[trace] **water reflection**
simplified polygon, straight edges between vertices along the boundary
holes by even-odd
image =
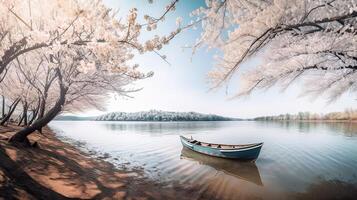
[[[133,131],[150,133],[155,135],[180,134],[187,132],[192,133],[196,131],[203,131],[217,129],[224,127],[227,122],[213,121],[208,123],[206,122],[110,122],[102,124],[105,128],[114,131],[122,132],[129,131]]]
[[[357,135],[357,123],[351,123],[345,122],[347,123],[327,123],[327,125],[331,131],[336,132],[340,132],[344,133],[345,136],[350,137],[356,137]]]
[[[285,130],[292,130],[297,129],[299,132],[304,133],[310,133],[313,131],[318,130],[320,133],[322,129],[326,129],[328,133],[337,134],[341,134],[341,132],[344,136],[351,137],[356,137],[357,135],[357,123],[353,122],[312,122],[304,121],[300,122],[292,121],[256,121],[257,125],[269,128],[274,127],[287,129]]]
[[[198,153],[184,147],[183,147],[181,151],[181,159],[185,159],[193,161],[198,161],[202,165],[206,165],[212,167],[218,171],[222,171],[227,174],[235,177],[255,184],[260,186],[264,186],[263,185],[259,171],[255,163],[253,162],[245,162],[219,158],[213,157]]]

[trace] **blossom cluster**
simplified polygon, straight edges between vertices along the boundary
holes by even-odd
[[[305,84],[304,94],[312,94],[316,95],[327,94],[331,101],[348,91],[357,91],[357,39],[357,2],[353,0],[308,0],[304,1],[298,0],[242,0],[238,1],[230,0],[215,0],[206,2],[206,6],[192,12],[192,17],[202,21],[203,32],[194,47],[196,48],[204,46],[211,48],[217,48],[221,50],[214,68],[209,75],[214,87],[220,86],[228,81],[239,70],[241,65],[253,58],[259,57],[259,64],[241,72],[245,75],[240,76],[241,86],[237,95],[248,95],[256,89],[265,89],[278,84],[284,89],[296,80],[301,79]],[[316,83],[316,79],[322,80]]]

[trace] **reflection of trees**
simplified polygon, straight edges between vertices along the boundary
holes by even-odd
[[[327,123],[330,129],[341,132],[346,136],[351,137],[357,136],[357,123]]]
[[[172,134],[181,133],[185,131],[192,133],[196,131],[203,131],[222,128],[225,124],[230,122],[209,121],[211,122],[126,122],[122,123],[114,122],[104,123],[103,126],[110,130],[117,131],[123,131],[132,130],[140,132],[148,132],[154,134]]]
[[[157,134],[173,134],[189,132],[191,135],[198,131],[216,130],[230,125],[230,123],[241,123],[239,122],[229,122],[211,121],[209,122],[106,122],[102,124],[107,129],[114,131],[134,131],[146,133]],[[302,133],[309,133],[316,130],[316,131],[327,130],[331,134],[342,134],[348,137],[353,137],[357,136],[357,123],[343,122],[321,122],[287,121],[257,121],[255,122],[258,126],[262,126],[267,128],[271,127],[275,127],[284,129],[289,130],[297,130]]]
[[[326,129],[330,132],[334,134],[342,134],[345,136],[349,137],[353,137],[357,136],[357,123],[349,122],[314,122],[294,121],[259,121],[255,122],[260,126],[269,127],[277,127],[289,130],[297,129],[300,132],[304,133],[308,133],[312,131]]]
[[[290,197],[293,199],[302,199],[306,200],[319,199],[339,199],[343,200],[356,199],[357,195],[357,184],[353,184],[336,180],[328,181],[324,180],[316,184],[312,184],[305,192],[294,194]]]
[[[262,186],[263,185],[258,168],[254,162],[239,162],[235,160],[232,160],[214,157],[209,156],[195,152],[184,147],[183,146],[181,153],[181,159],[185,159],[189,160],[198,161],[200,164],[209,166],[217,170],[217,171],[221,171],[225,172],[225,173],[246,181]]]

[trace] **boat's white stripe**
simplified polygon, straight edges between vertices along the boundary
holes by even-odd
[[[263,144],[257,146],[241,149],[234,149],[224,150],[220,150],[220,152],[231,152],[244,151],[253,149],[261,147]]]

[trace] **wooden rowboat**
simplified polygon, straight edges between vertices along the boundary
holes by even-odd
[[[181,142],[183,146],[194,151],[204,154],[217,157],[233,159],[246,160],[256,160],[258,157],[261,149],[263,145],[263,143],[259,143],[239,145],[216,144],[203,142],[192,139],[187,138],[183,136],[180,136]]]

